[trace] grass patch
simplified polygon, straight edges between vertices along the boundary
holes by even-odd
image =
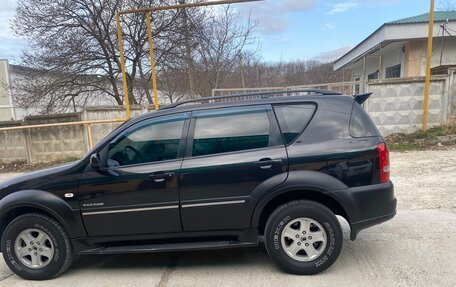
[[[393,134],[389,136],[385,139],[387,143],[390,150],[395,151],[399,151],[420,150],[427,149],[435,147],[442,147],[439,145],[440,141],[438,137],[453,135],[456,135],[456,123],[451,125],[444,125],[436,127],[431,128],[424,132],[420,130],[410,134],[400,133]],[[452,140],[440,144],[444,145],[452,145],[456,144],[456,140],[450,141]]]

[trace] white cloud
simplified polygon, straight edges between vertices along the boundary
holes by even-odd
[[[260,19],[259,28],[260,32],[270,34],[281,33],[288,27],[290,20],[290,13],[304,12],[310,10],[314,7],[316,0],[270,0],[266,1],[240,4],[235,7],[244,15],[251,15],[253,19]]]
[[[347,0],[343,1],[340,1],[336,3],[327,3],[329,4],[325,5],[329,7],[329,11],[326,13],[329,15],[345,12],[352,9],[357,8],[361,6],[365,7],[374,8],[381,5],[391,5],[396,4],[400,1],[398,0]]]
[[[358,7],[360,5],[359,2],[357,2],[353,0],[349,0],[349,1],[332,4],[330,5],[331,7],[327,14],[331,15],[334,14],[344,12],[350,9]]]
[[[323,31],[329,30],[333,30],[336,29],[336,26],[334,22],[327,22],[322,28]]]

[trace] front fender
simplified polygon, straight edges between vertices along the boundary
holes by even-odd
[[[14,192],[4,197],[0,202],[0,218],[4,217],[9,212],[18,208],[33,208],[41,210],[51,215],[61,223],[70,238],[82,237],[87,235],[83,225],[80,210],[73,210],[69,204],[59,197],[51,193],[40,190],[25,190]]]
[[[252,194],[252,199],[256,199],[257,204],[256,204],[252,218],[251,226],[256,229],[259,225],[260,219],[263,210],[270,201],[279,196],[288,192],[300,190],[308,192],[318,192],[330,197],[341,204],[345,210],[345,206],[338,201],[332,194],[334,191],[345,190],[348,188],[343,182],[329,175],[320,172],[301,170],[299,171],[290,171],[286,181],[267,190],[266,189]]]

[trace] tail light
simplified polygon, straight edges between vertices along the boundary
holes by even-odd
[[[383,183],[387,182],[390,180],[390,176],[389,155],[389,151],[385,143],[382,143],[378,144],[379,161],[380,175],[380,182]]]

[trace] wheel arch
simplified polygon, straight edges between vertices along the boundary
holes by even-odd
[[[69,204],[62,199],[51,193],[40,190],[25,190],[12,193],[0,200],[0,239],[8,223],[18,216],[26,213],[33,212],[44,214],[50,216],[62,225],[70,238],[77,237],[86,236],[79,210],[73,210]]]
[[[272,194],[264,198],[260,201],[255,209],[252,220],[252,227],[259,230],[259,234],[263,234],[267,219],[274,210],[285,203],[296,200],[309,200],[317,202],[327,207],[336,215],[338,215],[349,221],[349,216],[344,206],[329,194],[317,189],[313,189],[308,187],[291,187]]]

